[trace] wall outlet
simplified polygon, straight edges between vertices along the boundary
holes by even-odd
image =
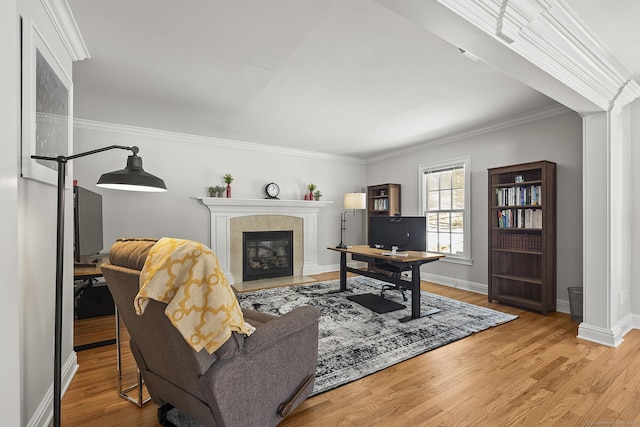
[[[626,302],[628,298],[628,290],[626,289],[622,289],[624,290],[619,290],[619,306],[621,306],[626,303]]]

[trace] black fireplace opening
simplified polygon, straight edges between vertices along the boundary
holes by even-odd
[[[243,232],[243,281],[249,281],[270,278],[289,276],[293,275],[293,230],[286,230],[284,231],[271,231]]]

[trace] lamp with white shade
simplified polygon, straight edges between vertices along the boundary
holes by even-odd
[[[335,247],[345,249],[348,247],[344,242],[344,233],[346,229],[346,213],[351,209],[355,215],[355,210],[361,210],[366,209],[366,193],[346,193],[344,196],[344,207],[345,211],[341,215],[341,238],[340,243]]]

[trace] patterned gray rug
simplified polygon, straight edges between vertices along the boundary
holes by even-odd
[[[374,373],[408,359],[458,340],[477,332],[514,320],[518,317],[421,291],[421,313],[438,310],[433,314],[404,323],[398,320],[410,314],[411,300],[410,292],[406,292],[410,301],[403,302],[399,292],[386,291],[385,298],[406,305],[406,309],[383,314],[378,314],[346,298],[350,295],[368,293],[379,294],[383,283],[374,279],[358,276],[348,279],[347,291],[343,293],[330,293],[339,290],[339,280],[334,280],[237,294],[241,307],[278,315],[284,314],[302,305],[317,306],[322,312],[319,325],[319,336],[318,365],[313,395],[327,391]],[[198,425],[189,423],[184,420],[172,420],[176,425],[184,426]]]

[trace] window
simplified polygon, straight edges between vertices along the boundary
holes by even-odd
[[[468,264],[471,264],[470,243],[470,201],[469,166],[470,160],[469,157],[433,164],[419,166],[421,205],[423,215],[427,217],[427,251],[448,255],[444,260]]]

